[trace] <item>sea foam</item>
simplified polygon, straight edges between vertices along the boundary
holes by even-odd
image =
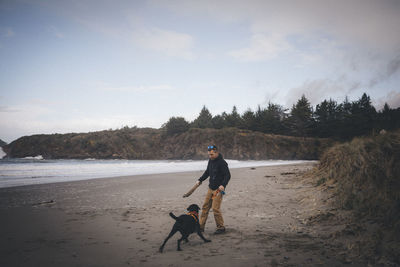
[[[0,147],[0,159],[3,159],[6,155],[6,154],[3,149],[4,148]]]
[[[4,159],[0,160],[0,188],[24,185],[83,180],[97,178],[151,174],[168,173],[194,171],[204,171],[207,165],[207,160],[200,161],[188,160],[98,160],[94,159],[82,160],[46,160],[41,157],[33,157],[22,159]],[[253,167],[291,164],[305,162],[303,161],[289,161],[277,160],[255,161],[249,161],[227,160],[230,168]]]

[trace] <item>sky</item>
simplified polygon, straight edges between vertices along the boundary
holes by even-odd
[[[365,91],[378,111],[387,102],[392,109],[400,106],[400,0],[307,0],[299,1],[249,0],[245,1],[225,0],[149,0],[145,1],[65,0],[0,0],[0,138],[8,143],[24,135],[96,131],[130,126],[158,128],[172,116],[179,116],[191,121],[196,118],[204,105],[215,115],[231,111],[234,105],[242,115],[246,110],[265,106],[270,102],[289,108],[304,94],[313,106],[328,98],[341,102],[347,97],[352,101],[358,100]]]

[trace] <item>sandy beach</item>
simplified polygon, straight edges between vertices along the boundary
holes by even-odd
[[[157,250],[175,222],[167,214],[172,211],[177,215],[185,213],[186,207],[193,203],[201,206],[206,192],[208,181],[202,185],[189,198],[182,198],[183,194],[191,188],[202,172],[192,172],[134,176],[28,186],[0,189],[0,266],[208,266],[212,265],[223,266],[340,266],[347,263],[358,264],[348,259],[345,244],[328,242],[327,236],[342,226],[320,220],[321,214],[335,213],[330,206],[324,204],[323,192],[316,191],[315,187],[301,176],[316,163],[306,163],[293,165],[232,169],[232,177],[223,200],[222,209],[227,230],[225,234],[213,235],[216,225],[211,211],[204,234],[213,242],[205,244],[195,233],[189,237],[189,243],[183,243],[181,251],[176,251],[176,241],[181,235],[177,234],[166,244],[163,255]]]

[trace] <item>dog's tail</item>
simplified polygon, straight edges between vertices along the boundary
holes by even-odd
[[[179,218],[177,217],[176,217],[171,211],[169,214],[173,219],[177,220]]]

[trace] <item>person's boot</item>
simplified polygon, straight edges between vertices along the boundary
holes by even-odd
[[[224,228],[220,228],[218,229],[213,233],[216,234],[221,234],[225,233],[226,229]]]

